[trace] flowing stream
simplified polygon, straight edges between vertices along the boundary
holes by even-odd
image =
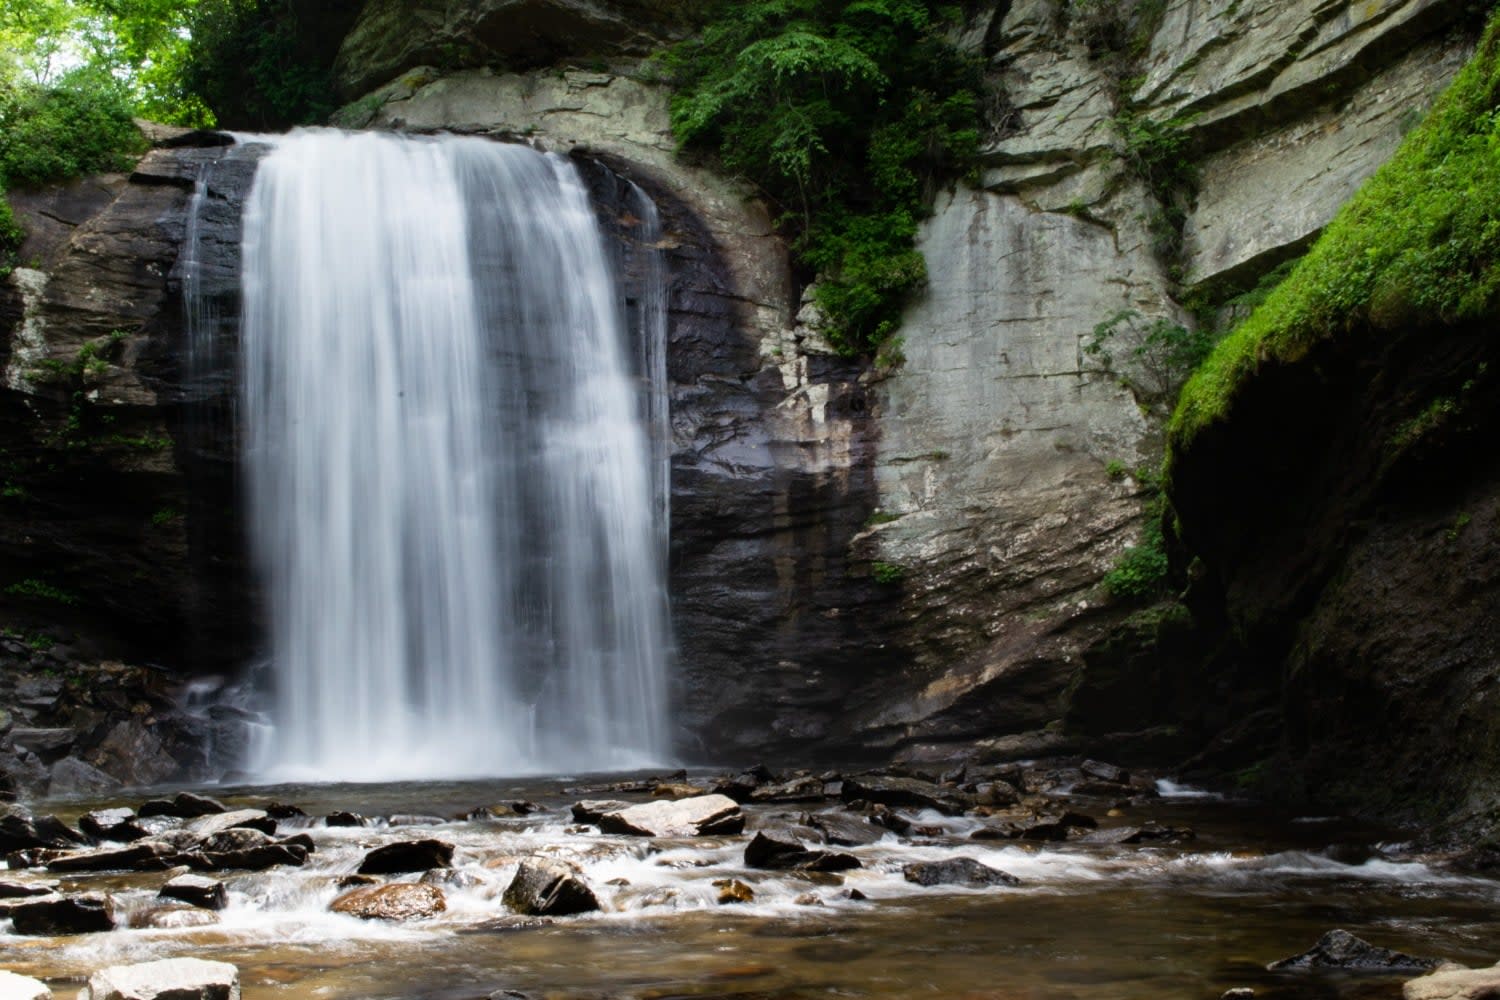
[[[279,138],[261,163],[246,209],[244,247],[243,402],[252,540],[271,609],[276,735],[263,773],[321,780],[368,780],[645,766],[666,756],[665,673],[670,652],[663,581],[665,494],[653,439],[660,440],[660,365],[636,361],[660,357],[666,312],[643,306],[645,347],[629,343],[626,305],[579,171],[565,159],[478,138],[414,138],[314,130]]]
[[[499,1000],[519,994],[532,1000],[664,1000],[675,997],[757,1000],[932,997],[993,1000],[1212,1000],[1229,988],[1252,987],[1260,1000],[1399,1000],[1403,975],[1265,970],[1266,963],[1299,953],[1335,926],[1413,954],[1488,966],[1500,957],[1500,884],[1385,851],[1381,832],[1334,818],[1280,816],[1263,806],[1201,797],[1136,797],[1104,816],[1109,800],[1057,799],[1099,817],[1102,830],[1152,821],[1196,830],[1197,838],[1177,843],[1021,842],[972,840],[983,819],[912,811],[913,830],[847,849],[863,867],[837,874],[749,869],[743,853],[754,830],[787,837],[807,813],[851,817],[838,802],[750,805],[746,834],[678,840],[609,836],[570,817],[569,804],[604,790],[576,788],[577,779],[259,788],[219,793],[228,804],[263,807],[273,800],[301,805],[311,816],[281,822],[277,836],[306,832],[317,845],[305,866],[222,874],[230,901],[211,926],[117,931],[60,938],[19,937],[0,920],[0,966],[49,979],[62,997],[104,965],[186,955],[236,963],[247,1000]],[[429,918],[391,924],[328,911],[367,851],[380,845],[426,836],[455,845],[452,871],[391,876],[393,882],[429,881],[442,887],[447,909]],[[523,858],[538,854],[573,863],[598,895],[602,912],[547,920],[517,915],[500,900]],[[109,890],[122,926],[162,904],[155,893],[171,872],[61,876],[65,891]],[[908,862],[970,857],[1021,878],[1016,887],[917,886],[901,876]],[[717,880],[740,879],[755,891],[750,903],[719,906]],[[322,815],[351,808],[370,818],[370,826],[325,826]],[[508,814],[503,805],[525,800],[538,808],[527,815]],[[64,819],[86,806],[59,803]]]

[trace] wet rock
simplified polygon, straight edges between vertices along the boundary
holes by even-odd
[[[723,795],[714,794],[675,801],[656,801],[605,813],[597,821],[603,832],[640,836],[665,837],[685,837],[740,833],[744,829],[745,818],[737,802]]]
[[[571,808],[571,814],[577,822],[597,825],[604,814],[623,810],[630,807],[630,803],[619,800],[583,800],[574,804]]]
[[[87,988],[80,996],[80,1000],[240,1000],[239,973],[233,964],[190,958],[176,958],[137,964],[107,967],[90,977]]]
[[[599,903],[593,891],[572,867],[555,861],[540,859],[528,859],[521,863],[514,878],[503,894],[503,901],[507,907],[520,914],[534,916],[564,916],[599,910]]]
[[[202,843],[198,850],[183,856],[183,862],[199,870],[242,870],[259,871],[280,865],[299,866],[304,864],[309,853],[305,847],[289,841],[275,842],[259,831],[246,828],[222,831]]]
[[[214,925],[219,923],[220,919],[217,913],[190,905],[177,904],[156,906],[131,914],[127,922],[129,927],[137,929],[182,929]]]
[[[912,824],[908,818],[883,805],[878,804],[870,807],[867,816],[869,822],[901,835],[905,835],[910,831]]]
[[[980,827],[970,833],[969,839],[976,841],[990,841],[1019,839],[1021,831],[1015,824],[1006,824]]]
[[[800,844],[780,841],[758,832],[747,846],[744,853],[744,863],[753,868],[780,870],[794,870],[828,872],[847,870],[861,867],[859,860],[849,854],[821,851],[809,851]]]
[[[1229,989],[1222,994],[1219,1000],[1252,1000],[1255,995],[1254,989],[1246,987]]]
[[[1129,785],[1131,778],[1129,771],[1114,765],[1093,760],[1086,760],[1080,765],[1080,769],[1084,775],[1102,782],[1119,785]]]
[[[1268,964],[1267,969],[1273,971],[1305,969],[1334,969],[1350,971],[1368,971],[1399,972],[1432,970],[1440,963],[1436,960],[1420,958],[1373,945],[1342,929],[1337,929],[1327,933],[1309,950],[1296,956]]]
[[[380,880],[374,876],[354,875],[345,875],[336,879],[334,884],[337,888],[344,889],[382,884]]]
[[[1164,827],[1154,823],[1149,823],[1139,828],[1131,837],[1120,842],[1128,844],[1137,844],[1147,842],[1159,842],[1178,843],[1196,839],[1196,832],[1189,828]]]
[[[1117,845],[1124,844],[1137,844],[1142,842],[1142,828],[1131,826],[1118,827],[1101,829],[1091,831],[1080,838],[1080,842],[1092,844]]]
[[[53,764],[49,774],[48,795],[54,797],[79,797],[112,792],[122,787],[122,782],[97,768],[75,757],[66,757]]]
[[[50,895],[56,891],[58,883],[52,880],[40,881],[33,881],[5,880],[0,882],[0,900],[7,899],[20,899]]]
[[[1097,828],[1097,821],[1087,815],[1070,811],[1059,814],[1042,815],[1018,823],[1020,839],[1039,841],[1065,841],[1075,830],[1092,829]]]
[[[442,891],[434,886],[417,883],[392,883],[353,889],[334,899],[330,906],[331,911],[367,919],[377,919],[397,921],[428,918],[446,910],[446,900]]]
[[[433,868],[422,875],[418,882],[425,884],[456,889],[468,889],[477,887],[485,884],[485,880],[472,872],[448,868]]]
[[[195,819],[200,817],[224,813],[228,811],[223,804],[213,799],[185,791],[179,793],[170,800],[159,799],[148,801],[141,806],[138,812],[141,817],[163,816],[184,819]]]
[[[162,816],[142,817],[138,816],[132,823],[143,830],[150,837],[160,837],[171,832],[182,829],[184,821],[179,818]]]
[[[239,828],[255,830],[268,835],[275,833],[277,823],[262,810],[256,809],[239,809],[201,817],[186,826],[187,831],[198,837],[207,838],[228,830]]]
[[[367,825],[367,821],[363,816],[347,811],[337,811],[327,815],[324,820],[324,825],[328,827],[362,827]]]
[[[749,794],[750,801],[760,803],[789,802],[822,802],[826,797],[824,780],[816,777],[801,777],[782,783],[765,785],[755,789]]]
[[[279,820],[299,818],[304,818],[308,815],[304,810],[295,805],[277,802],[271,802],[265,808],[265,812],[273,819]]]
[[[447,821],[441,817],[428,815],[406,814],[395,814],[388,817],[387,824],[391,827],[402,827],[439,825]]]
[[[868,774],[843,780],[842,797],[845,801],[861,800],[888,806],[924,809],[929,808],[951,815],[959,814],[974,804],[971,798],[956,790],[917,778],[877,774]]]
[[[821,906],[825,905],[822,899],[814,893],[803,893],[794,898],[794,904],[801,906]]]
[[[707,793],[708,790],[691,784],[671,782],[658,784],[652,789],[651,793],[654,798],[673,800],[692,798],[701,796]]]
[[[45,864],[49,871],[60,872],[144,871],[161,871],[176,863],[177,849],[169,844],[154,840],[143,840],[124,847],[74,852],[52,859]]]
[[[1016,805],[1020,800],[1020,793],[1016,788],[1005,782],[996,780],[978,783],[974,787],[974,797],[975,805],[1000,808]]]
[[[139,840],[149,836],[149,832],[138,823],[134,811],[127,808],[115,808],[90,812],[80,817],[78,823],[82,832],[97,839],[124,842]]]
[[[842,894],[843,898],[853,901],[864,901],[869,898],[863,892],[856,888],[851,888]]]
[[[16,807],[7,807],[0,819],[0,850],[7,853],[33,848],[67,848],[86,843],[86,838],[52,816],[35,817]]]
[[[70,728],[40,728],[16,727],[11,730],[11,739],[15,745],[33,753],[46,762],[52,762],[66,755],[78,738],[78,733]]]
[[[52,991],[43,982],[5,970],[0,970],[0,1000],[52,1000]]]
[[[359,874],[391,874],[428,871],[432,869],[446,868],[451,865],[454,849],[454,844],[434,839],[424,839],[386,845],[372,850],[366,855],[358,869]]]
[[[924,886],[949,885],[960,885],[973,887],[994,886],[1016,886],[1021,884],[1020,880],[1007,872],[987,866],[971,858],[961,857],[948,860],[910,863],[903,868],[903,877],[909,882]]]
[[[1480,969],[1463,969],[1441,970],[1405,983],[1402,994],[1403,1000],[1492,1000],[1500,995],[1500,966]]]
[[[19,934],[34,936],[46,936],[87,933],[111,930],[115,926],[113,901],[109,896],[101,894],[88,894],[69,897],[43,898],[17,905],[11,912],[14,930]]]
[[[718,905],[726,905],[753,902],[755,895],[753,889],[742,881],[735,879],[722,879],[713,881],[713,886],[719,889],[717,899]]]
[[[164,883],[158,894],[160,898],[174,899],[210,910],[223,910],[227,905],[227,890],[222,882],[196,874],[181,874]]]
[[[821,813],[805,816],[803,822],[808,826],[817,831],[824,842],[838,846],[862,846],[874,843],[886,835],[887,830],[871,823],[863,817],[849,814]]]

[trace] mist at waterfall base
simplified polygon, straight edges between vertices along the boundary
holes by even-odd
[[[308,129],[276,140],[259,167],[244,218],[242,416],[251,541],[269,607],[274,733],[250,768],[265,780],[363,781],[607,770],[660,765],[667,758],[666,679],[670,650],[665,594],[664,295],[653,204],[632,187],[630,207],[648,288],[627,304],[579,170],[565,158],[478,138],[397,136]]]

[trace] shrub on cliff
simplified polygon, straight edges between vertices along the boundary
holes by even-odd
[[[1500,16],[1493,16],[1473,58],[1393,158],[1349,202],[1289,276],[1246,321],[1222,341],[1184,389],[1170,427],[1172,453],[1185,449],[1201,429],[1225,416],[1238,390],[1265,362],[1297,360],[1322,340],[1350,335],[1373,336],[1419,323],[1436,328],[1495,315],[1500,309]]]
[[[791,238],[799,263],[819,274],[818,299],[830,323],[832,340],[848,354],[869,350],[895,330],[905,298],[926,281],[925,263],[914,245],[917,221],[926,211],[937,184],[972,168],[979,143],[981,66],[945,40],[940,6],[918,0],[766,0],[723,4],[701,35],[674,48],[659,61],[677,90],[672,105],[672,126],[682,146],[715,156],[722,167],[753,182],[780,211],[779,224]]]

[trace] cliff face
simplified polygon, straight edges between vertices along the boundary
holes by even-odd
[[[764,209],[740,186],[678,159],[668,130],[666,90],[638,79],[633,57],[686,29],[687,13],[672,4],[533,3],[369,4],[340,56],[349,95],[380,85],[343,112],[346,125],[491,133],[603,163],[656,196],[670,234],[673,594],[686,754],[696,758],[838,750],[935,758],[978,744],[987,753],[1031,752],[1180,721],[1169,696],[1132,697],[1116,668],[1129,610],[1108,601],[1098,581],[1143,526],[1142,486],[1105,470],[1152,462],[1160,449],[1159,421],[1084,349],[1096,324],[1124,309],[1181,322],[1183,289],[1218,299],[1302,250],[1355,188],[1395,149],[1411,119],[1451,78],[1474,44],[1466,4],[1171,0],[1155,22],[1125,25],[1142,34],[1131,66],[1098,51],[1098,30],[1058,0],[1023,0],[980,7],[960,37],[985,59],[998,95],[980,183],[943,192],[920,237],[932,280],[901,329],[903,363],[881,370],[833,355],[816,331]],[[9,522],[0,552],[17,581],[66,562],[93,621],[164,659],[187,663],[177,637],[208,626],[212,650],[243,653],[255,631],[251,597],[226,510],[234,505],[232,436],[207,405],[232,367],[232,325],[201,394],[179,375],[183,323],[173,280],[198,153],[151,153],[134,180],[114,179],[12,286],[11,358],[39,349],[70,364],[84,343],[124,325],[104,368],[79,369],[90,403],[169,448],[76,454],[78,467],[105,479],[85,494],[59,480],[40,507]],[[1122,114],[1180,136],[1198,176],[1177,238],[1163,249],[1161,193],[1130,168]],[[5,389],[6,442],[32,441],[50,463],[70,394],[18,378]],[[566,57],[615,68],[502,71],[477,64],[530,65]],[[222,174],[223,240],[233,242],[231,184],[249,165]],[[225,316],[236,308],[230,271],[215,298]],[[117,278],[68,280],[88,260]],[[91,244],[129,219],[135,235]],[[43,230],[54,213],[36,206],[28,217]]]

